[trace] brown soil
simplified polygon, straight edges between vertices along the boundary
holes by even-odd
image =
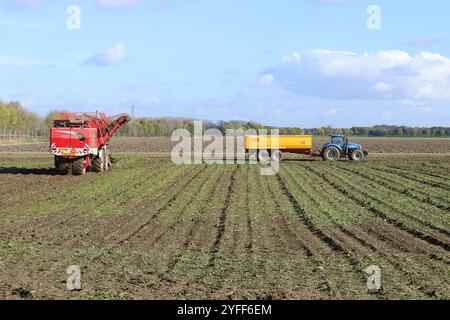
[[[351,141],[361,144],[364,149],[368,150],[372,153],[387,154],[409,154],[450,153],[450,139],[411,139],[407,138],[403,139],[399,138],[355,138]],[[166,137],[150,137],[146,138],[113,138],[110,143],[111,152],[128,153],[140,152],[147,153],[170,153],[172,149],[176,144]],[[35,143],[37,144],[7,145],[0,146],[0,152],[48,152],[48,143]],[[314,148],[319,148],[327,141],[323,139],[315,139]]]

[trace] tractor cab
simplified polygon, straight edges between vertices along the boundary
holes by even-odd
[[[330,140],[329,144],[331,144],[336,146],[341,150],[345,150],[348,142],[348,140],[347,136],[341,135],[330,135]]]
[[[334,134],[330,136],[330,141],[323,146],[321,154],[323,159],[327,161],[335,161],[342,157],[347,157],[354,161],[359,161],[369,154],[367,151],[362,150],[362,145],[354,143],[349,143],[347,135],[342,135]]]

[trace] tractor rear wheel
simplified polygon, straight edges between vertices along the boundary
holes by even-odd
[[[80,158],[78,159],[73,161],[72,166],[72,171],[73,175],[83,175],[86,173],[85,160],[86,162],[85,158]]]
[[[363,151],[359,150],[355,150],[351,152],[350,157],[351,160],[357,162],[361,161],[364,157],[364,155]]]
[[[328,147],[328,148],[324,150],[322,156],[323,160],[328,161],[335,161],[339,160],[340,156],[340,152],[338,148],[334,147]]]

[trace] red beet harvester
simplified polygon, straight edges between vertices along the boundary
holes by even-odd
[[[89,168],[96,172],[101,172],[109,170],[111,163],[111,159],[107,145],[112,136],[117,132],[119,128],[131,120],[127,114],[122,114],[111,117],[106,117],[105,113],[98,112],[92,113],[61,113],[60,118],[54,121],[50,134],[50,144],[51,152],[55,157],[55,167],[75,175],[84,175]]]

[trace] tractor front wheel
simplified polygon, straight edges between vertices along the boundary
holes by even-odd
[[[361,161],[364,157],[364,155],[363,151],[359,150],[355,150],[351,152],[350,157],[351,160],[357,162]]]
[[[328,161],[335,161],[339,160],[340,156],[340,152],[338,148],[334,147],[329,147],[323,151],[322,156],[323,160]]]

